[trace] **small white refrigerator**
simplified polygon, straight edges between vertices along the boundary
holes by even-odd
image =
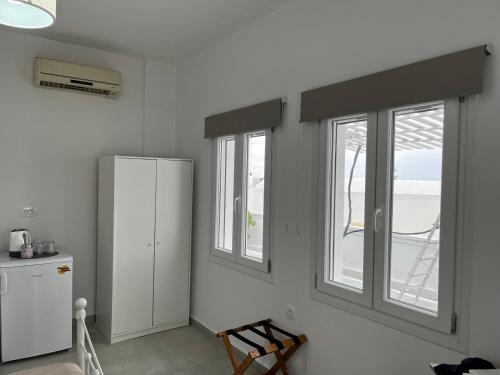
[[[57,255],[45,258],[29,259],[21,259],[9,258],[8,253],[0,253],[0,315],[1,361],[6,362],[50,353],[72,348],[72,289],[73,257],[66,255]]]

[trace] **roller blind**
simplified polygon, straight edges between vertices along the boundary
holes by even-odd
[[[485,61],[488,54],[487,46],[481,46],[442,56],[399,67],[354,79],[302,92],[301,97],[301,122],[314,121],[345,115],[409,104],[469,95],[481,93],[483,86],[483,73]]]
[[[205,118],[205,138],[216,137],[224,135],[241,133],[245,132],[270,128],[280,125],[282,118],[282,98],[269,101],[223,113],[210,116]]]

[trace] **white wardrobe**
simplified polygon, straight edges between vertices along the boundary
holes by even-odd
[[[109,156],[99,158],[98,246],[97,267],[97,288],[96,325],[108,340],[112,343],[189,324],[189,303],[193,167],[191,160]]]

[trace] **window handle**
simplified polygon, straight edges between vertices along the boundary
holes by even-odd
[[[240,210],[241,196],[237,196],[236,198],[235,196],[234,202],[234,206],[233,208],[235,213],[238,213]]]
[[[379,207],[375,209],[374,214],[374,231],[377,232],[379,231],[378,219],[382,217],[383,215],[383,207]]]

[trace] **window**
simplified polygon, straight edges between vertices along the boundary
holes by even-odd
[[[243,217],[244,223],[242,229],[243,234],[242,238],[243,240],[242,255],[247,258],[260,262],[263,260],[264,230],[265,166],[266,152],[265,148],[266,136],[264,132],[259,133],[253,133],[245,135],[245,140],[246,150],[245,155],[246,159],[244,164],[245,170],[245,174],[243,194]]]
[[[322,165],[320,175],[326,186],[319,195],[320,218],[319,243],[316,262],[317,267],[316,288],[319,292],[367,307],[372,310],[448,334],[453,333],[453,312],[457,191],[458,176],[459,110],[458,100],[447,100],[373,112],[330,120],[322,130],[324,137],[319,153],[327,156]]]
[[[364,228],[365,182],[366,152],[366,138],[367,122],[366,117],[362,117],[335,121],[332,127],[331,170],[331,179],[330,183],[331,189],[329,246],[328,282],[341,285],[360,292],[363,288]],[[353,142],[349,134],[353,132],[358,133],[358,142]],[[356,194],[351,193],[354,188]]]
[[[215,140],[216,148],[215,153],[216,157],[215,206],[215,221],[212,254],[238,265],[261,272],[268,273],[270,268],[269,249],[270,197],[271,143],[272,131],[264,130],[232,136],[220,137]]]
[[[365,194],[371,171],[375,166],[373,158],[367,154],[373,152],[374,144],[370,137],[372,126],[376,119],[372,114],[361,114],[354,116],[340,118],[330,121],[322,138],[327,141],[321,143],[320,154],[328,156],[322,180],[326,181],[326,191],[319,194],[321,202],[319,207],[325,207],[325,211],[321,213],[324,223],[321,227],[322,250],[317,259],[318,278],[317,287],[320,291],[365,305],[372,305],[372,251],[373,233],[367,230],[365,223],[369,213],[364,209],[373,204],[369,195]]]
[[[444,111],[443,103],[421,108],[417,107],[392,111],[391,116],[392,150],[390,168],[390,200],[389,204],[391,221],[389,230],[388,259],[388,273],[387,298],[391,301],[424,311],[434,315],[438,313],[439,275],[439,247],[442,165],[442,146]]]
[[[217,216],[216,220],[217,224],[216,243],[216,247],[222,251],[231,253],[233,244],[233,210],[235,159],[235,137],[224,137],[218,139],[217,160]]]

